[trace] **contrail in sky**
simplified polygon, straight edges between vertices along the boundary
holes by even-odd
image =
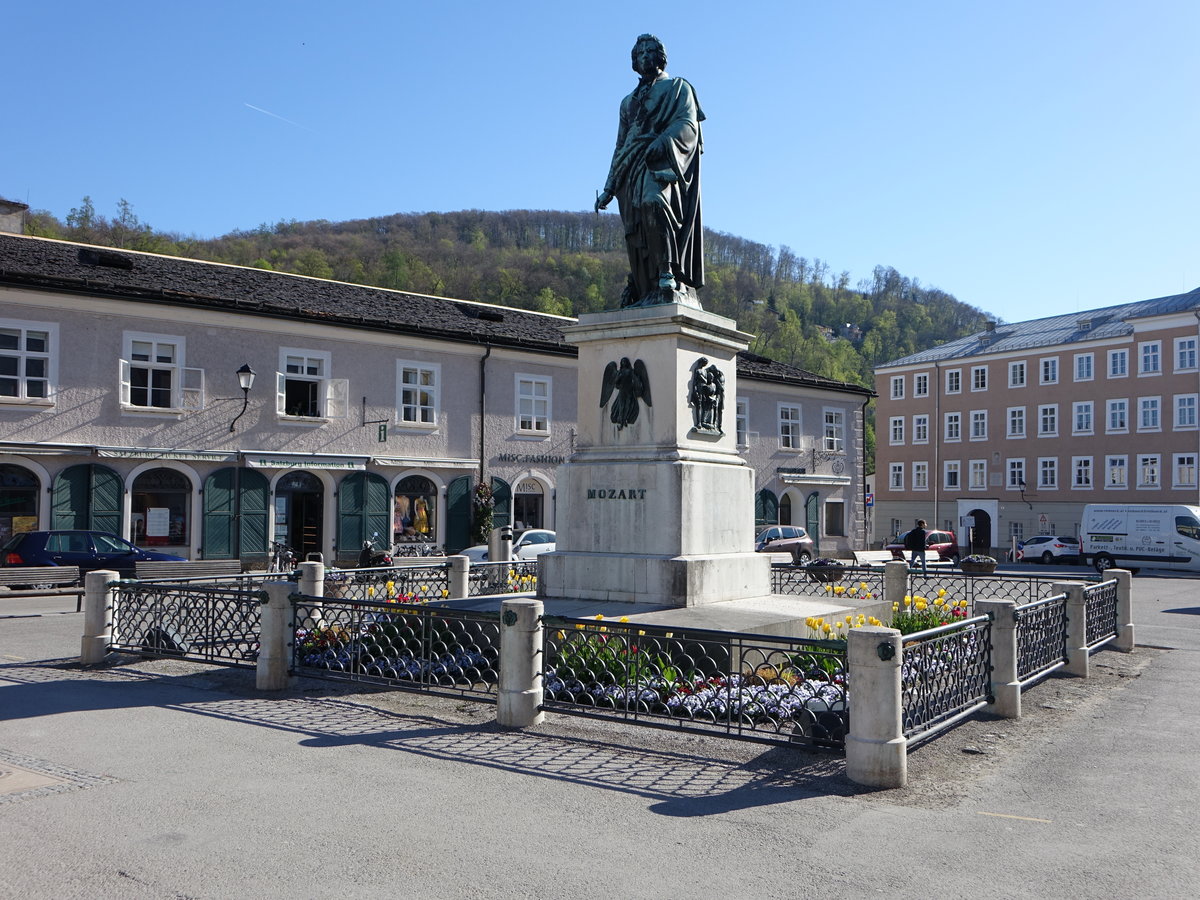
[[[305,128],[305,126],[279,115],[262,108],[256,106],[247,102],[243,102],[245,106],[251,109],[280,120],[296,127]],[[305,130],[311,130],[306,128]]]

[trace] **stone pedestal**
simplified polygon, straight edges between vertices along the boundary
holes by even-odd
[[[681,607],[770,595],[770,559],[753,551],[754,474],[736,450],[737,351],[747,347],[750,335],[737,331],[734,321],[679,303],[586,315],[564,330],[568,341],[579,346],[578,407],[579,431],[573,456],[558,472],[557,553],[542,555],[538,595],[549,598],[624,601]],[[644,372],[649,400],[619,386],[606,393],[606,371],[620,370],[625,380]],[[627,414],[636,403],[636,420]],[[723,405],[713,402],[723,393]]]

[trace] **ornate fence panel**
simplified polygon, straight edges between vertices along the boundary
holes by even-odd
[[[498,682],[499,613],[464,611],[426,605],[347,600],[294,595],[292,599],[296,628],[292,649],[292,669],[296,675],[381,684],[403,689],[495,702]]]
[[[818,597],[831,597],[850,600],[884,600],[884,574],[880,568],[847,566],[839,568],[811,568],[774,563],[771,568],[772,592],[778,594]]]
[[[1014,614],[1016,625],[1017,653],[1017,676],[1023,685],[1064,665],[1067,659],[1067,617],[1066,594],[1061,594],[1015,607]]]
[[[801,639],[690,629],[686,631],[642,625],[546,617],[543,661],[543,708],[552,712],[611,719],[764,742],[842,748],[848,726],[847,672],[845,642]]]
[[[449,565],[445,561],[421,565],[352,569],[330,569],[325,572],[325,593],[327,597],[365,602],[422,602],[445,599],[449,594]]]
[[[1079,581],[1089,581],[1097,579],[1096,575],[1038,576],[1004,573],[974,574],[951,571],[931,571],[927,574],[921,574],[910,570],[908,578],[908,595],[930,598],[937,596],[939,591],[945,592],[942,596],[946,602],[967,601],[969,609],[973,609],[976,598],[1013,600],[1018,604],[1028,603],[1051,596],[1055,582],[1066,580]]]
[[[1115,638],[1118,633],[1117,608],[1117,580],[1112,580],[1089,586],[1084,590],[1086,607],[1086,639],[1088,648],[1092,649]]]
[[[991,643],[991,622],[989,616],[977,616],[960,622],[906,635],[903,640],[901,679],[903,732],[911,744],[945,728],[986,705],[990,699]]]
[[[239,574],[207,576],[161,577],[153,579],[154,584],[177,586],[210,586],[248,592],[262,590],[266,583],[276,581],[287,581],[296,582],[297,572],[282,573],[278,572],[270,573],[263,571],[256,571]]]
[[[261,605],[266,599],[266,593],[190,584],[123,581],[117,584],[110,649],[136,651],[155,655],[183,657],[221,665],[252,667],[256,665],[260,640]]]
[[[468,593],[471,597],[520,592],[531,592],[537,589],[538,562],[535,558],[530,560],[514,560],[507,563],[501,562],[493,562],[471,563],[468,572]]]

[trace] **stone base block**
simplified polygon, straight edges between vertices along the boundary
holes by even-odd
[[[585,552],[557,552],[540,556],[539,596],[573,600],[652,604],[671,607],[690,607],[741,599],[763,597],[771,595],[770,558],[754,552],[672,557]]]

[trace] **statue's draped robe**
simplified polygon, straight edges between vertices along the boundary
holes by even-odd
[[[666,256],[671,272],[680,283],[699,289],[704,283],[700,189],[701,121],[705,120],[691,85],[685,79],[668,77],[664,72],[651,82],[642,84],[622,101],[617,142],[605,190],[618,199],[628,247],[635,294],[630,303],[642,302],[659,288],[660,252]],[[652,144],[666,151],[646,159]]]

